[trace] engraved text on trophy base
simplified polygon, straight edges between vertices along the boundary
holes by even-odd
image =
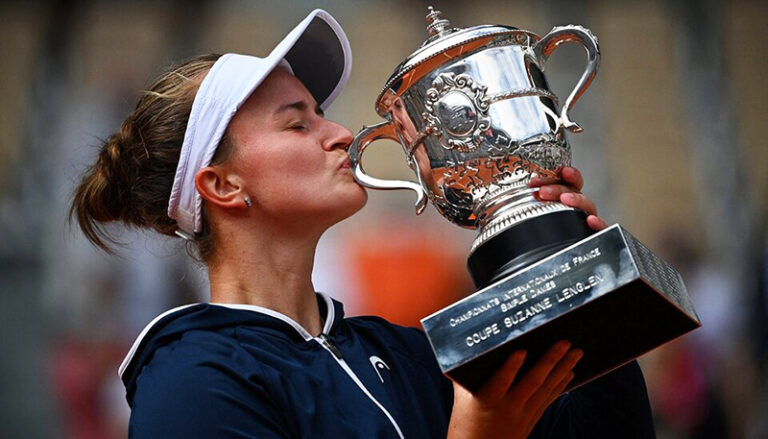
[[[496,321],[484,321],[485,325],[465,336],[464,342],[468,348],[486,343],[500,336],[507,337],[510,331],[514,331],[515,327],[531,320],[554,306],[569,306],[569,302],[581,297],[606,280],[606,275],[597,271],[571,276],[573,269],[585,263],[600,264],[600,259],[604,254],[600,246],[584,250],[578,254],[569,255],[569,259],[561,261],[557,266],[546,272],[538,274],[524,283],[503,290],[497,295],[470,309],[449,319],[450,327],[455,328],[489,311]]]

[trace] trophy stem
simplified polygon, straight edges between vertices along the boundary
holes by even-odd
[[[509,274],[533,263],[593,234],[593,230],[587,225],[585,212],[578,210],[561,210],[542,215],[517,223],[482,243],[470,255],[467,262],[469,271],[476,288],[480,289]]]

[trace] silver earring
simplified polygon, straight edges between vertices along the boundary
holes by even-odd
[[[250,198],[245,196],[244,201],[247,207],[252,207],[252,203],[253,204]]]

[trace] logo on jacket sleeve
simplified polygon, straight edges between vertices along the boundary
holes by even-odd
[[[380,358],[374,355],[369,357],[369,359],[373,367],[382,383],[384,382],[382,377],[380,371],[384,369],[390,370],[389,366]]]

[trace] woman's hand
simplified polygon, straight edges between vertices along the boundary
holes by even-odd
[[[584,182],[582,175],[576,168],[570,167],[564,167],[559,174],[560,178],[558,179],[539,177],[532,178],[529,184],[530,187],[539,187],[538,198],[543,201],[558,201],[566,205],[583,210],[588,214],[587,222],[590,227],[597,231],[601,230],[607,227],[606,221],[597,216],[597,209],[593,201],[580,192],[583,186]]]
[[[512,384],[525,359],[525,351],[518,351],[512,354],[501,368],[474,394],[454,382],[454,404],[448,432],[448,438],[491,438],[524,439],[528,436],[545,410],[564,390],[574,375],[572,370],[583,354],[581,350],[575,349],[569,350],[570,342],[562,341],[557,343],[544,354],[536,365],[531,368],[522,379]]]

